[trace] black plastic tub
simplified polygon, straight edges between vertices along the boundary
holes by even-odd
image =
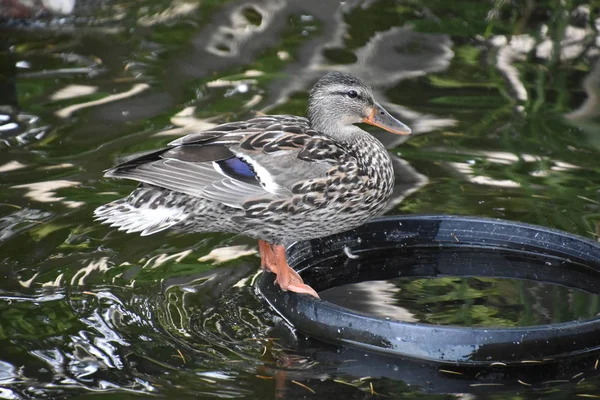
[[[585,238],[548,228],[501,220],[451,216],[397,216],[377,219],[357,229],[326,238],[296,243],[288,249],[288,261],[317,292],[336,286],[368,280],[387,279],[400,276],[502,277],[547,282],[596,294],[600,293],[600,244]],[[274,278],[271,273],[262,273],[257,282],[258,289],[274,309],[291,325],[304,334],[331,343],[392,355],[466,366],[490,365],[494,363],[513,364],[544,362],[577,355],[581,356],[600,349],[600,317],[546,325],[509,328],[465,327],[405,322],[369,316],[326,301],[283,291],[273,284]],[[372,263],[372,254],[391,254],[385,262]]]

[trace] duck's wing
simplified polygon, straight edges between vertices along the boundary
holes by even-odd
[[[171,142],[167,148],[125,162],[107,171],[104,176],[131,179],[242,209],[246,202],[260,199],[267,202],[289,198],[294,193],[306,188],[307,183],[326,177],[329,171],[347,155],[345,148],[311,129],[307,119],[293,116],[262,116],[247,121],[224,124],[207,131],[191,134]]]

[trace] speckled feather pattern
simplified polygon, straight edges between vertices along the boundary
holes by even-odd
[[[291,116],[260,117],[238,124],[227,124],[209,131],[179,139],[167,151],[200,143],[224,143],[237,147],[243,147],[275,159],[292,155],[295,161],[302,164],[302,170],[286,178],[288,193],[277,195],[265,192],[257,193],[236,207],[202,197],[163,187],[165,182],[153,175],[146,176],[138,171],[139,165],[147,165],[164,159],[135,159],[108,171],[106,176],[128,178],[145,182],[128,197],[100,207],[94,212],[97,218],[129,232],[139,231],[148,234],[168,228],[191,232],[234,232],[276,243],[285,243],[297,240],[320,237],[359,226],[378,213],[386,204],[392,192],[394,181],[391,161],[382,144],[366,132],[351,146],[344,146],[311,130],[307,119]],[[139,223],[140,216],[150,214],[152,209],[156,211],[158,226],[149,226]],[[179,216],[161,221],[158,209],[182,210]],[[310,177],[310,169],[314,169],[314,177]]]
[[[325,236],[359,226],[381,211],[391,196],[394,184],[393,168],[389,155],[381,143],[368,133],[353,125],[355,116],[374,104],[369,88],[354,78],[346,78],[329,74],[317,84],[330,89],[334,99],[346,99],[340,87],[347,79],[367,100],[345,108],[320,93],[311,93],[310,121],[305,118],[287,115],[262,116],[245,121],[228,123],[174,140],[167,148],[134,158],[107,171],[105,176],[135,180],[142,184],[128,196],[100,207],[95,212],[96,218],[121,230],[147,235],[169,228],[187,232],[226,232],[239,233],[275,244],[281,244]],[[332,121],[333,126],[325,125],[323,121]],[[320,106],[319,101],[329,102]]]

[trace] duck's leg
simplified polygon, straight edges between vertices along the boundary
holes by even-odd
[[[261,259],[261,269],[269,271],[277,275],[279,271],[272,245],[265,241],[259,239],[259,252]],[[302,280],[295,270],[291,269],[291,272],[297,280],[302,281]]]
[[[276,274],[275,261],[273,252],[269,243],[263,240],[258,240],[259,253],[261,261],[261,268],[264,270],[270,271]]]
[[[282,290],[287,291],[287,290],[299,293],[309,294],[319,299],[318,294],[309,286],[305,284],[302,279],[294,269],[288,265],[286,257],[285,248],[283,245],[272,245],[259,239],[259,253],[261,257],[261,267],[277,275],[276,282]]]

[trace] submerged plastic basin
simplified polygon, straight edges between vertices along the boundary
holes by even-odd
[[[552,283],[593,293],[600,293],[600,243],[561,231],[505,220],[433,215],[429,216],[396,216],[377,219],[354,230],[324,238],[295,243],[288,250],[288,261],[317,292],[349,283],[405,276],[503,277]],[[542,362],[594,352],[600,349],[600,317],[546,325],[518,327],[468,327],[406,322],[363,314],[320,299],[283,291],[273,284],[274,276],[270,273],[263,273],[258,278],[257,289],[278,314],[297,330],[309,336],[328,342],[378,353],[467,366],[489,365],[494,363],[515,364],[526,362]],[[381,258],[381,254],[390,254],[383,262],[372,262],[373,257]]]

